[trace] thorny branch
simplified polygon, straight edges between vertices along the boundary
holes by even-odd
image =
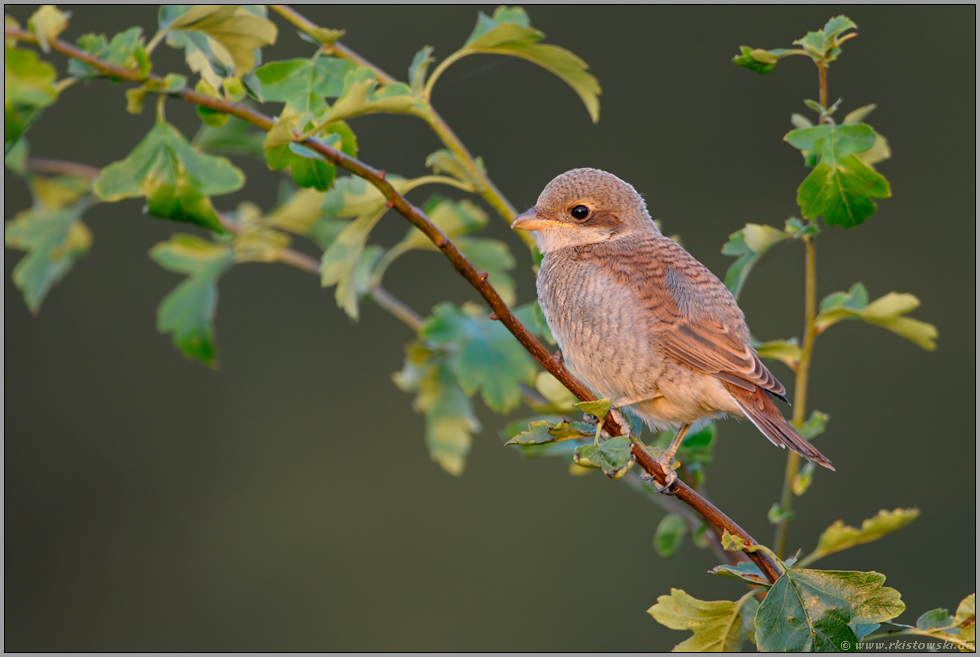
[[[405,199],[385,178],[385,173],[343,153],[314,138],[305,138],[301,143],[319,153],[329,161],[368,181],[380,191],[390,205],[427,236],[447,258],[453,266],[481,295],[493,311],[491,316],[500,321],[538,362],[581,401],[594,401],[596,397],[561,364],[521,323],[487,280],[487,273],[478,271],[447,236],[418,208]],[[670,486],[669,492],[701,514],[719,532],[726,531],[742,540],[748,548],[757,545],[757,541],[719,509],[679,479]],[[273,119],[251,108],[184,88],[177,90],[161,92],[210,109],[236,116],[266,131],[274,126]],[[53,50],[86,63],[110,77],[139,83],[152,82],[162,84],[163,78],[109,64],[66,42],[55,39],[49,43]],[[662,487],[666,481],[666,474],[657,461],[637,439],[633,438],[632,454],[636,462]],[[763,551],[747,552],[747,556],[757,564],[771,583],[781,575],[779,565]],[[25,31],[5,26],[5,36],[36,43],[34,35]],[[621,435],[622,427],[609,415],[604,421],[604,428],[611,435]]]

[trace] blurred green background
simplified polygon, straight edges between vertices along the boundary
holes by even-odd
[[[96,237],[92,251],[48,297],[38,317],[31,317],[9,275],[21,254],[7,250],[5,261],[5,649],[16,651],[173,650],[666,650],[689,635],[660,627],[644,611],[674,586],[703,599],[736,598],[742,586],[707,574],[716,557],[689,544],[667,562],[650,545],[662,512],[643,497],[597,474],[573,479],[559,460],[527,460],[500,445],[501,417],[486,413],[463,477],[451,477],[430,460],[422,441],[423,420],[390,380],[412,335],[398,321],[368,303],[358,324],[348,319],[314,277],[281,265],[238,265],[222,280],[217,321],[220,372],[187,360],[155,328],[156,304],[180,279],[150,261],[147,249],[185,227],[141,215],[142,199],[96,206],[85,216]],[[878,166],[895,191],[857,231],[826,230],[818,240],[819,296],[864,281],[873,299],[892,290],[916,294],[924,303],[914,316],[939,326],[939,349],[930,354],[884,330],[855,323],[841,323],[817,342],[810,406],[830,414],[829,431],[816,442],[838,470],[820,473],[798,505],[789,544],[810,550],[820,532],[838,517],[853,525],[883,508],[918,506],[923,516],[898,535],[827,558],[818,567],[882,571],[907,603],[906,623],[932,607],[955,607],[975,582],[975,284],[975,146],[975,7],[532,8],[531,23],[587,61],[603,87],[601,121],[594,126],[577,97],[560,80],[520,59],[477,56],[453,66],[435,88],[434,103],[517,208],[528,208],[550,178],[572,167],[593,166],[615,172],[645,195],[653,217],[719,276],[732,261],[719,252],[728,235],[749,221],[778,225],[797,212],[794,191],[807,172],[797,151],[781,141],[804,98],[816,98],[817,74],[807,58],[789,58],[764,78],[732,65],[738,46],[782,47],[843,11],[861,27],[829,72],[830,99],[844,98],[844,112],[874,101],[880,107],[867,121],[890,140],[894,158]],[[104,165],[125,157],[152,124],[153,111],[128,116],[122,87],[96,81],[71,87],[28,134],[33,155]],[[345,44],[402,79],[415,51],[429,43],[442,58],[462,44],[476,20],[476,7],[316,7],[302,10],[318,24],[347,29]],[[764,543],[773,537],[765,514],[780,492],[785,459],[750,424],[723,421],[707,488],[718,505]],[[802,322],[802,249],[797,245],[775,248],[754,271],[740,302],[757,338],[798,336]],[[437,141],[419,120],[379,114],[354,120],[364,161],[407,176],[420,175]],[[447,298],[460,303],[476,296],[439,254],[413,253],[398,262],[387,279],[389,289],[421,312]],[[92,31],[113,34],[136,24],[155,33],[155,7],[75,8],[66,39]],[[215,200],[225,210],[246,198],[271,208],[281,175],[238,158],[249,179],[244,192]],[[534,298],[529,254],[501,220],[493,219],[486,234],[509,241],[517,257],[520,301]],[[281,35],[265,61],[308,55],[311,48],[277,17]],[[5,218],[30,204],[24,183],[5,171]],[[167,117],[190,136],[200,124],[192,108],[170,100]],[[375,232],[376,241],[390,245],[405,233],[406,221],[391,212]],[[155,72],[185,72],[181,54],[163,45],[154,57]],[[792,388],[792,374],[778,363],[773,372]],[[34,9],[6,8],[23,24]],[[64,73],[64,57],[48,58]]]

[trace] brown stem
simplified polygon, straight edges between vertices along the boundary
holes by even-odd
[[[331,162],[368,181],[380,191],[389,204],[426,235],[447,258],[453,266],[482,296],[498,319],[536,360],[581,401],[593,401],[597,398],[579,381],[527,330],[488,282],[485,274],[477,270],[450,239],[418,208],[405,199],[386,179],[384,172],[347,155],[314,138],[307,138],[301,142]],[[680,480],[676,480],[668,491],[701,514],[708,523],[739,538],[750,548],[758,544],[752,537],[720,510]],[[267,131],[274,127],[273,119],[248,107],[185,89],[166,93],[192,103],[239,117]],[[85,62],[112,77],[141,82],[148,80],[163,82],[158,76],[142,76],[137,71],[110,65],[63,41],[55,40],[49,45],[56,51]],[[635,461],[661,486],[665,485],[666,475],[657,460],[634,437],[632,451]],[[771,583],[781,575],[779,567],[764,551],[746,553],[760,568]],[[37,42],[33,34],[5,26],[5,35],[31,42]],[[622,429],[610,413],[603,425],[610,435],[620,435]]]
[[[825,64],[818,63],[817,65],[819,73],[819,101],[822,107],[827,108],[827,68]],[[824,123],[824,118],[822,115],[820,123]]]
[[[410,328],[417,333],[422,327],[424,319],[412,309],[391,294],[379,285],[374,285],[371,290],[371,297],[378,305],[387,310]]]

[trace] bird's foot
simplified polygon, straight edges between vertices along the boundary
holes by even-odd
[[[676,473],[672,467],[673,463],[669,463],[665,466],[663,463],[659,463],[665,474],[665,483],[662,487],[656,480],[652,474],[644,472],[640,477],[642,481],[649,482],[654,488],[657,493],[672,496],[677,494],[676,491],[672,491],[671,488],[678,478]]]

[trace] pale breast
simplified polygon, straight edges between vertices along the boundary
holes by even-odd
[[[657,392],[656,383],[664,368],[664,362],[657,352],[654,327],[639,307],[634,293],[605,274],[593,263],[577,258],[571,253],[549,253],[542,262],[537,281],[538,296],[544,314],[561,350],[564,361],[588,386],[601,396],[614,399],[642,395],[654,396]]]

